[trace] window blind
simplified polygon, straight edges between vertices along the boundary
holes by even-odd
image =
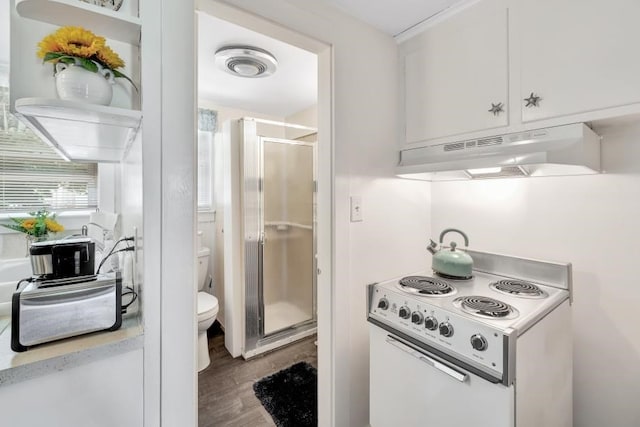
[[[0,213],[27,212],[45,208],[53,211],[97,208],[97,165],[93,163],[77,163],[65,161],[50,147],[40,139],[9,113],[9,103],[8,88],[0,86]]]
[[[203,211],[213,210],[212,166],[213,132],[198,131],[198,175],[197,179],[198,195],[198,210]]]
[[[198,110],[198,147],[197,145],[198,173],[198,211],[209,211],[213,209],[213,142],[214,136],[217,126],[217,111],[200,108]]]

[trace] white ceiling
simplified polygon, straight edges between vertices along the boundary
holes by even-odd
[[[317,55],[203,13],[198,13],[198,96],[220,106],[246,110],[283,118],[317,104]],[[278,60],[278,68],[274,75],[261,78],[244,78],[235,76],[217,68],[215,64],[214,52],[224,45],[253,45],[268,51]]]
[[[464,2],[468,0],[321,0],[337,7],[348,14],[377,28],[393,36],[394,36],[421,22],[443,10],[448,8],[456,4]]]

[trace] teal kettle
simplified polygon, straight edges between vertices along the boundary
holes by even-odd
[[[451,242],[449,248],[442,245],[445,235],[450,232],[455,232],[460,234],[464,239],[465,247],[468,247],[469,239],[465,233],[457,229],[450,228],[442,231],[439,238],[440,248],[438,251],[436,242],[431,240],[427,250],[433,254],[432,263],[432,268],[435,273],[446,278],[457,279],[468,279],[472,277],[473,261],[472,257],[467,253],[457,248],[456,242]]]

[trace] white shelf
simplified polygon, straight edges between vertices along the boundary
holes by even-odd
[[[76,0],[16,0],[16,9],[19,15],[23,17],[61,26],[68,25],[81,26],[105,37],[136,45],[140,45],[141,19],[124,13],[93,5]]]
[[[117,163],[121,161],[132,143],[140,127],[142,115],[140,111],[54,99],[38,98],[22,98],[15,101],[15,109],[18,116],[41,138],[69,160],[75,161]]]

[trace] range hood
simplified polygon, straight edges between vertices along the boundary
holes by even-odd
[[[594,174],[600,172],[600,137],[583,123],[519,132],[496,136],[434,145],[418,148],[401,150],[400,155],[400,162],[396,170],[397,175],[404,178],[435,181],[489,178]]]

